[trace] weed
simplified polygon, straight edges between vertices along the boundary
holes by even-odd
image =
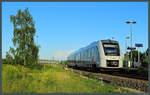
[[[76,73],[69,71],[65,71],[62,67],[61,65],[47,64],[46,63],[44,68],[43,69],[43,65],[35,65],[35,67],[31,66],[25,66],[16,65],[16,66],[4,64],[2,66],[2,89],[3,94],[4,93],[104,93],[115,92],[113,91],[117,88],[115,87],[107,84],[103,84],[94,79],[92,80],[80,77],[80,75]],[[95,78],[95,76],[94,75],[90,75],[91,78]],[[123,92],[118,92],[121,93]]]

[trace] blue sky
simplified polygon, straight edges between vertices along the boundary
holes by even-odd
[[[125,37],[130,35],[130,25],[124,23],[128,20],[134,20],[138,22],[133,25],[133,46],[136,43],[141,43],[145,46],[139,50],[143,51],[146,50],[148,46],[148,2],[42,2],[6,2],[2,2],[2,56],[4,59],[6,53],[9,49],[9,47],[13,45],[11,40],[13,36],[13,25],[10,21],[10,15],[16,15],[18,9],[25,10],[23,9],[28,8],[30,13],[33,17],[34,21],[35,21],[36,35],[38,35],[38,44],[40,45],[40,49],[39,54],[40,58],[48,59],[52,59],[54,56],[54,59],[66,59],[68,54],[76,50],[89,44],[94,41],[114,38],[114,40],[120,41],[121,46],[123,54],[125,50]],[[130,40],[128,40],[127,43],[129,45]],[[37,42],[36,38],[35,40],[36,44]]]

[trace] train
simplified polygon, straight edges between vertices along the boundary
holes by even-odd
[[[117,69],[122,69],[123,67],[123,59],[121,51],[120,44],[118,41],[107,39],[109,40],[99,40],[92,43],[85,47],[81,48],[78,50],[72,53],[67,57],[68,65],[70,67],[86,68],[90,68],[100,70],[106,70],[110,69],[108,70]]]

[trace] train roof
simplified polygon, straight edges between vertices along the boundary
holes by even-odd
[[[76,51],[70,54],[69,56],[71,56],[85,50],[92,47],[97,46],[100,41],[103,43],[118,43],[118,42],[114,40],[108,40],[110,39],[106,40],[100,40],[93,42],[87,46],[84,47],[79,49]]]
[[[109,40],[101,40],[102,43],[118,43],[118,41],[107,39]]]

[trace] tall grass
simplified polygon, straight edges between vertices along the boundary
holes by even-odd
[[[17,65],[17,66],[3,64],[2,67],[2,93],[116,93],[116,89],[118,89],[118,88],[107,84],[103,84],[95,80],[92,80],[80,77],[81,76],[77,74],[70,71],[66,71],[63,69],[61,65],[52,64],[46,65],[42,65],[31,67],[25,67]],[[129,91],[125,91],[122,90],[117,92],[118,93],[125,93]]]

